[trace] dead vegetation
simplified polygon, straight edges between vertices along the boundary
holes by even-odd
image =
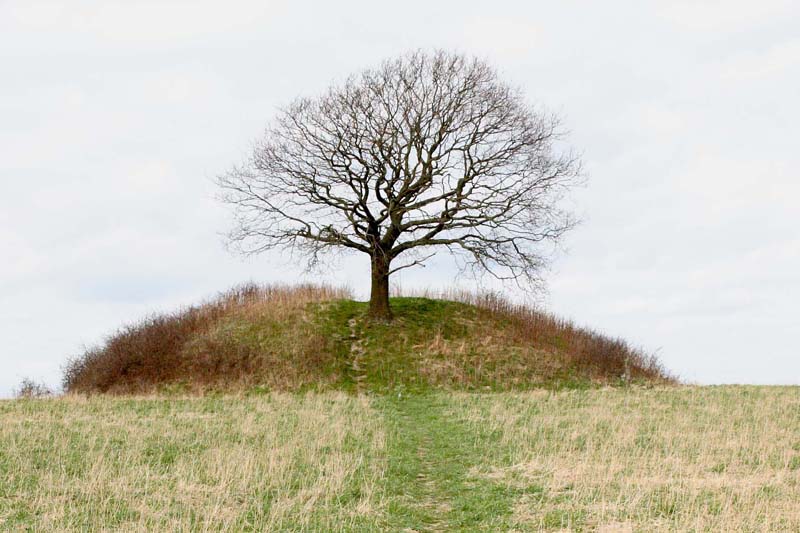
[[[18,399],[29,399],[46,398],[53,395],[53,391],[45,384],[37,382],[30,378],[25,377],[14,392],[14,396]]]

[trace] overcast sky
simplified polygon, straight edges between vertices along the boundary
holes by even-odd
[[[279,106],[300,95],[312,96],[346,75],[412,49],[444,48],[474,54],[491,61],[508,81],[523,88],[531,100],[560,113],[571,133],[570,142],[583,152],[589,183],[573,197],[584,224],[570,235],[549,276],[550,291],[543,303],[551,310],[659,353],[666,366],[689,381],[704,383],[800,383],[800,26],[797,0],[653,1],[383,2],[33,1],[0,0],[0,361],[0,395],[7,395],[24,375],[58,385],[63,361],[119,326],[152,311],[174,309],[244,281],[323,281],[348,284],[364,296],[367,261],[359,257],[344,261],[332,274],[304,276],[276,255],[245,261],[225,251],[219,234],[228,228],[228,213],[215,202],[213,177],[241,159]],[[443,259],[425,269],[403,271],[403,287],[443,287],[453,283],[455,268]]]

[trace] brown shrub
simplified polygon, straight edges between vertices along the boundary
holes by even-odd
[[[233,289],[208,302],[169,314],[151,316],[121,329],[107,338],[104,344],[88,349],[81,355],[69,361],[64,371],[63,385],[67,392],[103,392],[124,393],[147,392],[158,386],[181,381],[193,387],[241,381],[250,382],[271,368],[265,368],[264,354],[271,352],[261,343],[242,343],[232,334],[241,323],[244,329],[255,314],[260,314],[259,324],[287,322],[288,314],[297,312],[309,303],[348,297],[348,291],[329,287],[306,285],[292,287],[277,285],[260,286],[248,284]],[[298,354],[298,349],[284,344],[270,347],[272,352]],[[305,338],[300,347],[319,339]],[[266,372],[275,377],[276,372]],[[290,359],[296,363],[308,363]]]
[[[21,382],[17,389],[14,390],[14,396],[19,399],[27,399],[46,398],[54,395],[53,391],[45,384],[37,382],[31,379],[26,377]]]

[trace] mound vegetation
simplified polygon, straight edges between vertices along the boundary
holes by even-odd
[[[63,385],[67,392],[124,394],[158,392],[342,390],[364,392],[420,392],[435,388],[454,390],[504,390],[543,387],[584,387],[638,382],[667,383],[674,381],[656,359],[620,340],[611,338],[535,309],[510,303],[496,296],[452,292],[433,299],[430,295],[392,298],[395,319],[391,322],[369,320],[367,302],[354,301],[347,290],[321,286],[266,286],[248,285],[234,288],[209,301],[169,314],[151,316],[118,330],[102,343],[67,362]]]

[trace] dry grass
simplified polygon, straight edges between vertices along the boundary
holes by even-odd
[[[291,529],[338,530],[369,529],[381,512],[375,489],[382,471],[379,457],[385,445],[380,420],[365,399],[334,393],[308,396],[275,395],[253,398],[228,397],[219,399],[100,398],[86,399],[77,397],[0,403],[0,530],[73,531],[269,531]]]
[[[478,409],[460,407],[457,412],[484,430],[488,427],[502,433],[501,446],[511,458],[503,464],[483,465],[474,469],[473,475],[508,486],[522,488],[526,494],[515,503],[515,525],[522,530],[670,531],[800,531],[800,394],[796,388],[694,388],[673,389],[576,391],[553,394],[542,392],[485,396]]]

